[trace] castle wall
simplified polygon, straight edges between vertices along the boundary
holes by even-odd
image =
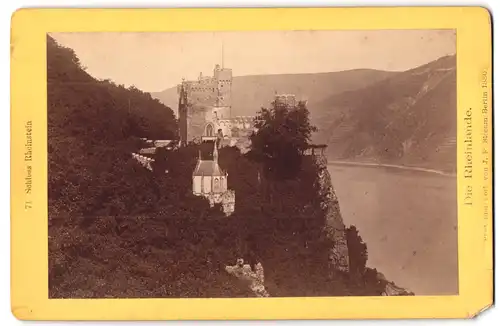
[[[231,82],[232,80],[232,70],[227,68],[223,68],[219,69],[216,68],[214,71],[214,77],[218,80],[216,81],[225,82]]]
[[[154,162],[154,159],[141,155],[136,153],[132,153],[132,157],[137,160],[140,164],[149,170],[152,171],[153,169],[151,164]]]
[[[182,130],[187,129],[184,133],[187,141],[196,140],[205,134],[205,127],[212,122],[214,135],[221,129],[224,136],[231,137],[231,127],[229,121],[231,117],[231,99],[232,77],[232,70],[223,68],[216,64],[213,72],[213,76],[208,77],[204,77],[200,74],[199,80],[191,81],[184,81],[178,86],[179,94],[182,88],[186,92],[187,110],[185,114],[180,114],[181,126],[185,126]]]
[[[195,81],[184,81],[182,84],[187,94],[188,103],[199,106],[214,107],[231,107],[232,71],[232,69],[222,69],[217,66],[214,70],[214,75],[211,77],[201,77]]]
[[[228,187],[227,183],[227,179],[226,177],[222,177],[221,180],[221,186],[223,190],[223,191],[227,191]]]
[[[228,69],[224,69],[218,70],[217,68],[214,72],[214,76],[217,82],[218,98],[217,106],[232,106],[231,100],[232,78],[232,70]]]
[[[246,117],[242,118],[238,117],[234,118],[224,119],[217,118],[224,114],[228,115],[229,109],[225,108],[210,108],[204,107],[192,106],[188,108],[187,121],[187,139],[190,140],[201,138],[201,136],[207,136],[206,132],[208,123],[212,125],[213,136],[215,136],[220,128],[224,137],[240,139],[247,138],[253,130],[253,123],[251,119]],[[224,113],[215,115],[215,112],[226,112]]]
[[[199,194],[197,193],[201,193],[201,176],[194,176],[193,179],[193,192]]]
[[[213,108],[208,108],[205,113],[205,124],[211,123],[214,127],[214,132],[217,133],[219,129],[221,129],[223,136],[231,136],[231,129],[230,108],[228,107],[217,107]]]
[[[282,94],[278,95],[278,93],[275,97],[275,101],[279,104],[281,104],[293,107],[294,106],[297,104],[295,95],[291,94]]]
[[[232,98],[231,100],[232,76],[232,70],[223,68],[216,65],[213,72],[213,76],[209,77],[204,77],[201,75],[196,81],[184,81],[178,86],[179,93],[184,88],[187,105],[180,115],[180,126],[182,138],[188,141],[194,141],[201,140],[202,136],[216,136],[220,130],[224,139],[232,146],[236,146],[243,152],[247,152],[250,144],[248,137],[253,129],[253,117],[248,116],[242,117],[232,117],[231,112]],[[211,131],[210,135],[206,131]]]
[[[220,107],[215,107],[211,108],[211,118],[213,118],[221,120],[227,120],[231,119],[231,107],[229,106],[218,106]]]
[[[186,118],[187,122],[186,131],[188,141],[191,141],[203,135],[206,123],[205,114],[205,110],[199,107],[189,106],[187,109],[187,114]]]
[[[215,80],[211,80],[204,82],[198,81],[188,82],[184,82],[185,87],[187,94],[188,103],[197,105],[202,106],[215,106],[217,102],[218,91],[217,90],[217,84]]]
[[[207,194],[212,192],[219,193],[223,193],[227,191],[227,179],[223,176],[219,177],[205,176],[201,176],[197,175],[193,177],[193,193],[198,194],[202,193]],[[213,185],[212,183],[213,180]],[[203,188],[202,186],[203,183]]]
[[[210,193],[212,189],[211,190],[212,183],[211,185],[212,177],[210,176],[203,176],[203,183],[204,187],[203,188],[203,192],[207,194]]]
[[[226,139],[228,139],[232,137],[231,128],[232,124],[230,119],[224,120],[222,120],[214,119],[209,122],[206,122],[212,124],[217,132],[216,131],[217,136],[219,136],[219,132],[222,133],[222,137]]]
[[[212,193],[208,194],[205,196],[209,201],[210,206],[213,207],[216,203],[220,203],[226,216],[230,215],[234,212],[235,208],[235,194],[234,190],[228,190],[223,193]]]

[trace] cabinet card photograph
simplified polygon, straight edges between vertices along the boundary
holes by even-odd
[[[294,301],[298,309],[287,318],[356,318],[347,307],[331,312],[327,306],[350,302],[369,307],[360,315],[376,317],[377,308],[395,302],[393,311],[420,301],[422,314],[432,314],[424,300],[461,300],[474,289],[464,265],[487,272],[484,263],[472,263],[473,257],[460,254],[461,237],[483,250],[491,239],[490,120],[491,86],[488,21],[482,10],[458,11],[449,9],[450,21],[425,25],[424,17],[443,16],[448,11],[428,8],[427,13],[401,9],[401,14],[414,18],[413,23],[378,26],[359,23],[359,16],[370,11],[347,10],[359,24],[279,28],[267,22],[252,30],[232,22],[219,29],[205,18],[196,22],[200,10],[159,10],[156,15],[130,10],[131,25],[126,28],[120,11],[20,11],[12,22],[20,34],[13,33],[13,65],[32,64],[36,71],[32,96],[20,97],[12,110],[21,110],[22,101],[30,101],[39,107],[12,118],[19,133],[20,170],[23,214],[40,210],[39,227],[30,239],[40,249],[36,261],[40,299],[49,310],[20,308],[19,315],[90,319],[75,306],[102,313],[97,317],[127,319],[127,312],[138,311],[133,302],[149,307],[134,316],[143,319],[207,319],[223,317],[222,300],[235,307],[228,318],[286,318],[257,310],[278,300]],[[459,48],[460,42],[471,42],[470,24],[461,28],[458,18],[467,13],[479,23],[475,55]],[[266,9],[246,11],[249,17],[285,22],[301,15],[301,8],[279,14]],[[29,16],[47,25],[43,33],[33,34],[33,49],[26,45]],[[211,313],[190,317],[188,308],[171,315],[182,304],[211,305]],[[14,70],[14,102],[21,83],[29,65]],[[213,17],[245,17],[245,11],[212,10]],[[475,227],[468,227],[459,214],[480,212]],[[83,17],[94,17],[98,27],[84,29]],[[330,19],[316,11],[321,22],[343,15],[332,9]],[[63,16],[80,23],[51,21]],[[467,73],[471,76],[469,90],[463,89]],[[381,18],[396,11],[373,11]],[[479,291],[488,291],[487,275]],[[104,302],[117,308],[106,314]],[[17,281],[30,275],[24,267]],[[474,257],[489,257],[485,252],[475,251]],[[169,23],[167,18],[176,16],[179,23]],[[450,317],[450,303],[442,315]],[[378,309],[381,318],[391,316]],[[475,56],[476,64],[464,62]],[[157,313],[163,306],[173,310]],[[300,300],[316,302],[302,306]]]
[[[456,32],[452,30],[367,30],[363,31],[292,31],[149,33],[50,33],[47,37],[49,256],[49,295],[55,298],[200,297],[311,296],[437,295],[458,294],[456,163]]]

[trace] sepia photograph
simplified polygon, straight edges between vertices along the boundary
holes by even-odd
[[[192,298],[428,296],[458,295],[457,172],[457,87],[456,30],[400,30],[228,31],[200,32],[48,32],[46,46],[48,173],[48,294],[51,299],[101,298]]]

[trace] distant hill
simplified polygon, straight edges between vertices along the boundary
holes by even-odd
[[[314,137],[315,141],[328,143],[330,159],[411,165],[450,171],[455,170],[456,160],[456,56],[446,56],[423,66],[393,75],[388,78],[363,88],[332,95],[309,104],[312,112],[311,116],[319,131]]]
[[[298,98],[310,101],[316,103],[336,94],[365,87],[373,83],[384,79],[398,73],[366,69],[359,69],[337,72],[322,73],[300,74],[258,75],[248,76],[238,76],[233,78],[233,104],[232,115],[237,116],[241,115],[251,116],[256,114],[262,106],[268,106],[273,99],[275,92],[296,94]],[[159,99],[162,103],[176,111],[178,104],[177,88],[173,87],[165,90],[161,92],[151,93],[152,97]],[[314,113],[314,108],[309,109]]]
[[[299,99],[307,99],[312,121],[320,129],[312,140],[329,144],[329,159],[339,160],[411,165],[450,171],[454,171],[456,164],[456,55],[444,57],[416,68],[402,72],[391,72],[363,69],[327,73],[241,76],[233,78],[233,115],[253,115],[263,106],[267,106],[272,99],[275,92],[296,94]],[[178,97],[174,87],[151,95],[176,111]]]

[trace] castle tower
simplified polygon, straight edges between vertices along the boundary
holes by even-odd
[[[180,140],[181,146],[187,146],[188,115],[188,110],[187,93],[184,87],[184,82],[180,85],[179,96],[179,103],[178,107],[179,121],[179,126]]]
[[[216,65],[214,69],[214,78],[216,85],[217,96],[216,107],[223,108],[227,108],[226,112],[222,114],[223,118],[230,118],[230,110],[232,103],[231,95],[232,85],[232,69],[225,68],[220,66],[221,65]]]
[[[218,165],[218,150],[217,141],[215,141],[214,144],[213,154],[213,158],[214,164]]]
[[[222,138],[231,136],[231,112],[232,98],[231,94],[232,88],[232,69],[225,68],[219,64],[214,66],[213,76],[203,76],[201,72],[197,80],[189,81],[184,81],[178,86],[179,102],[179,128],[181,144],[187,144],[188,141],[209,138],[213,138],[219,136],[219,129],[222,134]]]

